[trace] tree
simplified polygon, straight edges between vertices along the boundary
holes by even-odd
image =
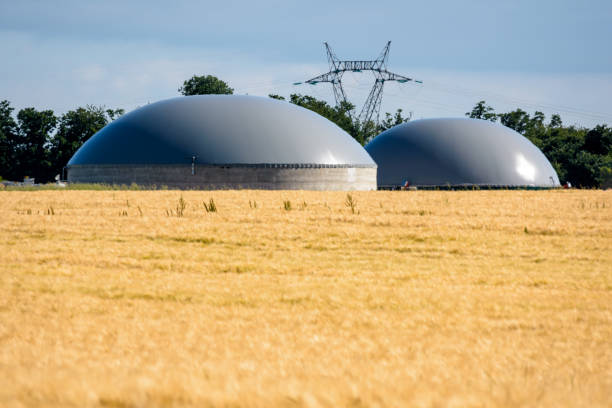
[[[598,125],[587,132],[585,136],[584,146],[585,150],[591,153],[599,155],[608,155],[612,150],[612,128],[609,128],[605,125]]]
[[[124,114],[124,109],[106,109],[106,111],[105,111],[110,121],[112,121],[116,119],[114,118],[118,118]]]
[[[52,174],[61,174],[63,168],[82,144],[116,117],[120,116],[124,111],[120,109],[115,110],[111,109],[104,110],[103,107],[98,107],[89,105],[84,108],[80,107],[65,113],[60,119],[57,131],[51,142],[50,156]]]
[[[545,118],[544,112],[536,111],[531,118],[528,114],[525,123],[525,128],[523,132],[523,135],[539,148],[542,149],[544,144],[544,140],[547,136],[547,128],[545,122],[544,124]]]
[[[354,124],[356,135],[354,137],[360,144],[364,145],[366,144],[375,137],[381,132],[378,125],[372,120],[364,122],[360,122],[356,119]]]
[[[407,122],[411,119],[411,115],[407,117],[402,116],[403,109],[398,109],[394,115],[388,112],[385,113],[385,117],[381,122],[377,124],[373,121],[364,122],[362,123],[356,121],[354,125],[358,135],[356,138],[363,146],[379,134],[393,127]]]
[[[290,94],[289,102],[313,111],[333,122],[352,136],[357,141],[363,145],[379,133],[393,126],[409,121],[411,117],[402,117],[402,109],[398,109],[393,117],[390,113],[385,113],[385,119],[378,125],[372,121],[361,123],[358,120],[351,117],[350,112],[355,109],[354,105],[348,102],[342,102],[337,106],[330,106],[327,102],[308,95],[294,94]],[[286,100],[285,97],[271,93],[268,97],[279,100]]]
[[[412,114],[407,117],[402,116],[403,109],[397,109],[396,114],[392,116],[389,112],[385,113],[385,119],[379,124],[378,129],[379,132],[382,132],[393,127],[401,124],[410,121]]]
[[[607,159],[607,163],[602,166],[600,170],[599,181],[600,179],[600,187],[606,189],[612,189],[612,157],[608,156]]]
[[[549,124],[549,127],[554,128],[558,128],[562,126],[562,121],[560,115],[557,114],[553,114],[551,118],[551,120]]]
[[[607,168],[612,167],[611,140],[607,139],[607,127],[600,125],[592,129],[570,127],[553,127],[549,125],[545,130],[540,148],[554,167],[562,183],[569,181],[575,186],[588,188],[599,187],[609,182],[609,175]]]
[[[53,181],[55,176],[60,173],[69,159],[84,142],[113,119],[124,113],[122,109],[105,109],[101,107],[89,106],[72,110],[57,118],[51,110],[39,111],[33,108],[21,109],[17,115],[17,123],[12,116],[13,109],[7,101],[1,101],[0,106],[0,176],[13,180],[20,180],[27,176],[35,178],[37,182],[48,182]]]
[[[184,81],[183,86],[178,89],[181,94],[187,96],[194,95],[217,94],[233,94],[233,88],[229,87],[227,83],[212,75],[202,76],[195,75],[188,80]]]
[[[586,151],[578,151],[575,156],[566,164],[567,173],[567,177],[574,186],[589,188],[594,187],[598,187],[600,183],[599,179],[603,162],[603,157],[598,155],[593,154]]]
[[[17,159],[17,171],[19,177],[28,176],[33,177],[40,182],[47,182],[52,180],[53,178],[49,171],[51,166],[49,159],[49,153],[51,133],[55,128],[57,123],[57,119],[52,110],[38,111],[33,108],[26,108],[19,111],[17,117],[19,125],[18,139],[15,148]]]
[[[17,124],[13,118],[12,113],[14,109],[10,105],[10,101],[4,100],[0,102],[0,177],[8,179],[16,179],[15,168],[16,162],[15,147],[17,143],[18,133],[18,128]]]
[[[518,132],[519,133],[524,134],[530,125],[530,116],[526,112],[519,108],[513,111],[507,113],[503,113],[496,115],[500,118],[500,122],[504,125]]]
[[[562,183],[569,181],[578,186],[573,173],[575,169],[570,169],[570,165],[577,153],[582,148],[584,139],[583,132],[573,127],[567,127],[553,128],[549,127],[546,131],[545,136],[542,140],[542,145],[539,147],[554,167]]]
[[[466,112],[465,115],[471,118],[486,120],[492,121],[493,122],[497,121],[497,116],[494,112],[494,110],[491,106],[487,106],[485,101],[481,100],[474,107],[471,112]]]

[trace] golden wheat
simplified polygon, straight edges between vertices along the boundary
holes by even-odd
[[[249,406],[612,406],[612,192],[590,191],[354,192],[349,200],[345,192],[232,191],[210,192],[150,191],[0,191],[0,406]],[[206,209],[212,197],[217,211]]]

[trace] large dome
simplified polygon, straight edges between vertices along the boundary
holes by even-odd
[[[394,187],[402,185],[407,181],[412,185],[427,186],[460,185],[521,186],[555,187],[559,185],[559,179],[553,167],[540,150],[527,139],[518,133],[502,125],[482,120],[463,118],[442,118],[417,120],[396,126],[380,134],[365,147],[378,166],[378,187]]]
[[[349,135],[333,123],[314,112],[286,102],[261,97],[226,95],[200,95],[174,98],[143,106],[123,116],[102,129],[84,144],[69,161],[68,165],[101,164],[190,164],[194,155],[198,164],[297,164],[340,165],[356,165],[375,166],[374,162],[360,145]]]
[[[321,190],[367,190],[376,188],[376,164],[365,151],[352,137],[330,121],[311,111],[286,102],[260,97],[225,95],[204,95],[173,98],[144,106],[123,116],[100,130],[77,151],[67,165],[69,182],[154,185],[182,188],[212,188],[308,189]]]

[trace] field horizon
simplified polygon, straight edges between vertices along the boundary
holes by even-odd
[[[158,407],[165,406],[257,407],[382,406],[612,406],[612,191],[586,190],[515,191],[374,191],[370,192],[113,190],[109,191],[52,190],[48,191],[0,191],[0,406]]]

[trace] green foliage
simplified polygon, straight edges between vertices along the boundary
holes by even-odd
[[[605,125],[597,125],[596,127],[588,131],[585,136],[584,145],[585,150],[591,153],[599,155],[609,155],[612,150],[612,128],[609,128]]]
[[[113,110],[89,105],[84,108],[80,107],[75,110],[68,111],[60,118],[57,132],[51,141],[51,153],[54,159],[52,174],[60,174],[63,168],[81,145],[102,128],[111,120],[122,113],[122,110]]]
[[[364,145],[368,143],[372,139],[377,136],[381,132],[379,128],[374,121],[360,122],[355,119],[355,135],[352,136],[361,144]]]
[[[181,94],[187,96],[194,95],[217,94],[233,94],[233,89],[227,83],[212,75],[202,76],[195,75],[188,80],[184,81],[183,86],[178,89]]]
[[[481,99],[475,106],[472,111],[465,114],[471,118],[486,120],[495,122],[497,120],[497,116],[494,112],[494,110],[491,106],[487,106],[485,101]]]
[[[609,189],[612,188],[612,161],[608,155],[608,157],[607,164],[603,165],[600,169],[599,179],[600,181],[600,187]]]
[[[212,197],[211,199],[210,197],[208,205],[204,200],[203,205],[203,206],[206,212],[208,213],[213,212],[217,212],[217,207]]]
[[[345,203],[346,206],[350,208],[353,214],[355,214],[356,206],[356,202],[351,194],[349,193],[346,198]]]
[[[182,195],[179,199],[179,200],[175,209],[176,210],[170,209],[166,209],[166,215],[169,217],[175,216],[180,218],[184,216],[184,212],[187,206],[187,202],[183,199]]]
[[[553,128],[557,128],[562,126],[562,121],[560,115],[556,114],[554,114],[551,116],[551,120],[549,126],[549,127]]]
[[[125,113],[124,109],[106,109],[105,112],[109,119],[109,121],[112,121],[121,116]],[[88,104],[88,108],[90,107]]]
[[[50,134],[56,127],[58,119],[51,110],[39,111],[33,108],[26,108],[19,111],[17,115],[19,129],[15,146],[16,160],[16,165],[20,178],[27,176],[34,178],[38,182],[47,182],[52,180],[54,176],[51,171],[52,165],[50,158]]]
[[[498,114],[500,121],[503,125],[523,134],[530,128],[531,122],[529,114],[521,109],[520,108],[516,110],[511,112]]]
[[[12,115],[14,108],[10,107],[10,101],[4,100],[0,102],[0,176],[10,180],[16,178],[16,147],[18,131],[18,126]]]
[[[386,112],[385,119],[378,125],[372,121],[362,123],[352,117],[351,114],[355,107],[352,103],[343,102],[338,106],[331,106],[327,102],[308,95],[295,94],[291,94],[289,98],[289,102],[315,112],[331,121],[348,133],[357,141],[362,145],[364,145],[379,133],[396,125],[409,121],[411,117],[402,117],[402,109],[398,109],[394,115]],[[268,97],[279,100],[286,100],[285,97],[271,93]]]
[[[385,117],[379,125],[378,130],[380,133],[393,127],[407,122],[411,120],[411,115],[404,117],[402,115],[403,109],[397,109],[396,113],[392,116],[389,112],[385,113]]]
[[[109,109],[105,110],[101,107],[89,106],[70,111],[58,118],[51,110],[39,111],[33,108],[25,108],[18,112],[16,122],[12,116],[13,109],[7,101],[1,101],[0,106],[0,168],[4,178],[15,181],[20,181],[27,176],[35,178],[37,183],[44,183],[54,181],[55,175],[60,174],[70,158],[82,144],[111,120],[123,114],[123,109]]]

